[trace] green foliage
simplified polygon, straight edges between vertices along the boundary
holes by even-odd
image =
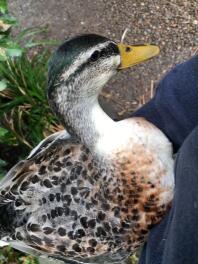
[[[131,264],[137,264],[138,262],[138,256],[137,258],[136,254],[135,254],[131,256]]]
[[[7,0],[0,0],[0,13],[5,14],[7,11],[8,10],[7,5]]]
[[[56,131],[57,124],[55,118],[51,112],[48,105],[45,93],[47,74],[47,64],[49,56],[47,46],[58,43],[55,41],[49,40],[45,41],[38,39],[39,34],[46,32],[47,28],[29,28],[19,32],[14,38],[11,32],[12,27],[18,26],[16,19],[9,15],[6,0],[0,0],[0,150],[0,178],[4,176],[9,168],[22,157],[28,154],[29,150],[43,139],[49,133]],[[5,264],[9,263],[16,264],[38,264],[38,262],[33,256],[25,256],[21,253],[9,247],[0,249],[0,264]],[[16,145],[19,150],[21,154],[16,154]]]
[[[7,164],[7,162],[3,161],[5,160],[0,159],[0,179],[3,178],[6,173],[5,167]]]
[[[0,264],[34,264],[39,264],[38,260],[34,257],[30,256],[26,256],[24,257],[22,253],[17,251],[16,251],[10,247],[5,247],[1,249],[0,250]]]
[[[1,138],[2,137],[6,135],[8,131],[4,128],[0,127],[0,140]]]
[[[0,83],[0,92],[6,89],[7,85],[6,80],[1,80]]]
[[[22,52],[22,50],[17,42],[12,40],[10,36],[10,30],[12,26],[16,26],[18,24],[17,23],[16,19],[9,15],[8,14],[7,5],[7,1],[3,0],[0,0],[0,10],[1,14],[0,19],[0,61],[4,61],[8,58],[10,57],[14,57],[21,56]]]
[[[9,33],[11,33],[11,27],[15,26],[19,25],[18,24],[17,20],[8,14],[7,5],[7,1],[3,0],[0,0],[0,63],[1,61],[5,61],[8,59],[16,58],[22,56],[22,54],[27,53],[30,48],[35,47],[41,46],[52,45],[56,44],[59,42],[52,40],[37,40],[39,34],[47,31],[46,27],[41,28],[35,27],[28,28],[19,32],[17,36],[14,39],[13,36]]]
[[[31,148],[41,141],[41,140],[48,131],[53,132],[52,124],[55,124],[56,120],[49,108],[45,94],[46,80],[47,79],[46,72],[46,67],[48,59],[48,52],[38,52],[31,60],[26,53],[14,60],[7,60],[0,64],[0,71],[3,77],[4,89],[0,89],[0,120],[4,128],[8,130],[7,134],[0,135],[0,142],[2,139],[4,143],[11,144],[22,144]]]
[[[0,19],[0,143],[2,142],[9,145],[21,145],[21,155],[23,156],[45,136],[49,133],[56,131],[56,120],[49,108],[46,98],[45,93],[47,74],[47,65],[49,53],[44,47],[57,43],[56,41],[48,40],[47,41],[37,40],[37,36],[41,33],[46,32],[47,28],[29,28],[19,32],[14,39],[10,33],[11,26],[17,26],[17,21],[8,14],[7,6],[7,2],[3,0],[0,0],[0,10],[1,14]],[[31,47],[38,47],[32,51]],[[0,163],[0,172],[1,174],[2,167]]]

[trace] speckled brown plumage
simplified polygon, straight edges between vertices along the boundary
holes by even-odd
[[[115,154],[116,159],[111,159],[107,162],[100,162],[92,155],[88,149],[73,139],[61,138],[52,142],[43,150],[43,146],[34,154],[14,167],[8,175],[10,179],[1,187],[1,202],[12,204],[18,213],[18,219],[14,231],[11,235],[13,240],[22,241],[35,249],[54,256],[60,256],[70,258],[82,258],[100,255],[108,252],[115,253],[122,249],[130,252],[137,248],[145,239],[149,229],[161,219],[170,204],[162,203],[161,197],[166,191],[171,194],[171,190],[165,190],[160,185],[160,179],[164,172],[161,164],[157,162],[154,155],[142,145],[133,144],[134,150],[123,151],[119,148]]]

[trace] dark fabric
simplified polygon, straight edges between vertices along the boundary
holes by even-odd
[[[133,116],[143,116],[162,130],[169,138],[173,142],[175,152],[182,146],[179,152],[175,168],[176,186],[172,209],[166,215],[159,225],[155,226],[150,232],[147,243],[145,244],[138,264],[198,264],[198,230],[197,226],[198,220],[198,128],[195,127],[198,125],[198,56],[194,56],[191,60],[177,66],[164,77],[159,84],[157,90],[155,97],[151,101],[136,112]],[[194,128],[196,129],[190,134]]]
[[[159,84],[154,98],[133,114],[133,116],[143,116],[148,120],[153,123],[163,131],[169,138],[172,142],[174,146],[176,152],[187,136],[195,127],[198,123],[198,54],[190,60],[177,66],[171,71],[161,80]]]

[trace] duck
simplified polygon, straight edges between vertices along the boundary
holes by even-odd
[[[119,44],[103,36],[92,34],[84,34],[67,39],[53,54],[49,63],[47,93],[48,101],[52,110],[65,128],[49,136],[30,152],[29,156],[15,165],[7,174],[0,183],[0,239],[9,243],[20,250],[31,254],[64,260],[67,263],[119,263],[138,248],[145,241],[150,229],[161,220],[170,207],[173,196],[174,184],[172,145],[166,136],[156,127],[143,118],[132,117],[117,122],[111,119],[103,110],[98,102],[98,97],[105,84],[116,74],[120,71],[152,58],[160,52],[158,46],[146,44],[138,45]]]

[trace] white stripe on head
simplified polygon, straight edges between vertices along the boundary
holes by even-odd
[[[81,65],[87,61],[95,50],[100,50],[108,46],[113,41],[107,41],[103,43],[101,43],[99,44],[91,48],[90,48],[84,52],[81,52],[79,55],[70,66],[69,68],[65,70],[61,76],[61,80],[65,81],[66,80],[77,70],[80,66]]]

